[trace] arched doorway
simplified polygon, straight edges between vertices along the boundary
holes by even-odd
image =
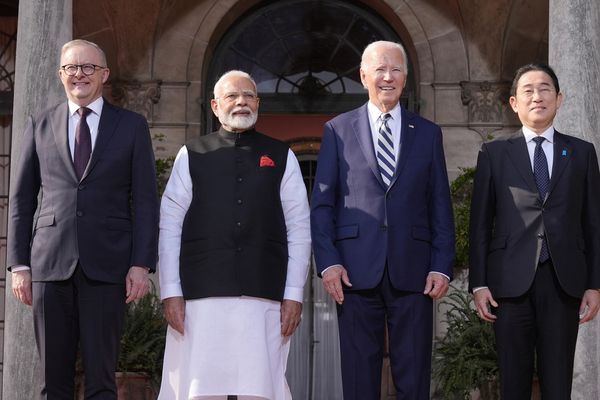
[[[366,92],[360,81],[359,70],[361,54],[366,45],[377,40],[388,40],[400,42],[400,37],[381,16],[357,2],[334,0],[285,0],[276,2],[261,2],[237,19],[219,40],[209,67],[206,82],[204,99],[212,98],[211,88],[221,74],[232,69],[240,69],[249,73],[257,82],[259,95],[261,99],[259,124],[270,130],[276,125],[288,128],[277,132],[265,132],[287,140],[291,139],[289,118],[296,118],[301,115],[310,115],[314,117],[293,125],[304,131],[313,131],[305,128],[307,124],[316,127],[320,136],[323,122],[330,118],[317,118],[318,115],[329,117],[362,105],[366,99]],[[416,88],[414,74],[410,74],[401,101],[410,110],[416,110]],[[205,117],[205,134],[214,131],[219,122],[209,111]],[[409,58],[409,71],[413,69]]]
[[[381,16],[358,1],[320,0],[283,0],[261,2],[234,21],[218,41],[208,69],[204,98],[212,98],[211,90],[218,77],[228,70],[239,69],[250,73],[256,81],[261,102],[257,130],[288,142],[298,157],[309,193],[312,187],[323,123],[336,115],[364,104],[367,99],[366,91],[360,82],[359,68],[362,51],[370,43],[377,40],[401,41],[399,36]],[[305,288],[303,322],[293,340],[288,366],[288,378],[293,395],[296,399],[333,400],[342,399],[336,312],[334,303],[324,291],[312,268]],[[401,101],[410,110],[416,110],[416,87],[414,74],[410,74]],[[213,132],[219,123],[208,109],[203,118],[204,133]],[[384,388],[382,398],[387,398],[388,389]]]

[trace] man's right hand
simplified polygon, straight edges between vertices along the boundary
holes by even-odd
[[[184,334],[185,303],[185,299],[181,296],[173,297],[167,298],[163,300],[163,312],[166,320],[171,327],[182,335]]]
[[[486,321],[490,322],[494,322],[497,317],[491,311],[491,307],[498,307],[497,303],[492,296],[491,291],[487,288],[481,288],[473,293],[474,301],[479,317]]]
[[[20,270],[22,271],[12,272],[12,290],[16,298],[23,303],[30,306],[32,305],[32,287],[31,270]]]
[[[343,292],[342,283],[350,288],[352,285],[349,280],[349,278],[346,269],[341,265],[333,265],[335,266],[328,267],[322,275],[322,279],[323,285],[325,289],[336,302],[341,305],[344,300],[344,296]]]

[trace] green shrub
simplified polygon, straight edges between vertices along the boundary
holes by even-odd
[[[450,187],[455,221],[456,245],[456,253],[455,268],[468,268],[469,238],[469,228],[470,204],[473,187],[473,181],[475,173],[475,168],[461,168],[461,174],[452,182]]]
[[[488,389],[489,385],[493,386],[492,392],[497,392],[498,372],[498,364],[495,340],[492,324],[480,319],[473,307],[471,295],[467,292],[453,287],[448,296],[440,304],[448,307],[445,315],[448,326],[445,336],[439,339],[434,350],[433,369],[433,375],[437,382],[444,399],[468,399],[471,391],[477,388]]]
[[[162,371],[162,365],[165,343],[166,328],[167,324],[163,317],[160,301],[153,288],[150,293],[137,301],[127,305],[123,334],[121,340],[121,346],[118,364],[118,372],[140,372],[147,373],[155,384],[159,384]]]

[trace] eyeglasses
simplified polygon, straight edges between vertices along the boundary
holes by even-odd
[[[245,93],[227,93],[220,97],[216,97],[215,99],[222,99],[228,103],[232,103],[236,101],[240,96],[247,102],[254,102],[258,100],[258,96],[253,93],[249,92]]]
[[[97,69],[105,69],[106,67],[99,66],[94,64],[84,64],[80,65],[72,64],[67,64],[60,67],[68,76],[75,76],[80,68],[84,76],[89,76],[94,74]]]
[[[536,92],[539,97],[547,97],[553,95],[556,93],[555,89],[549,86],[544,85],[539,87],[528,87],[518,90],[518,94],[519,94],[527,98],[532,98]]]

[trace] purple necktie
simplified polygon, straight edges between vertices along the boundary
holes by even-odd
[[[86,120],[87,115],[92,111],[86,107],[82,107],[77,110],[80,116],[80,119],[77,125],[75,133],[74,160],[74,165],[77,177],[77,178],[81,180],[88,163],[91,153],[91,136],[89,127]]]

